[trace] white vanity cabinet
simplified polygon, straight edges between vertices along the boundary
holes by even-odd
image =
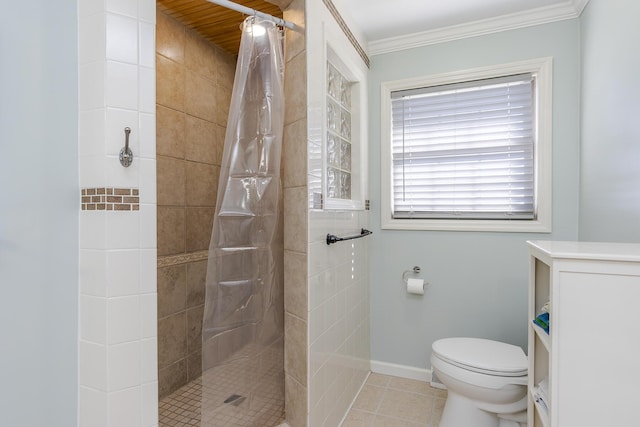
[[[528,242],[530,254],[528,354],[529,360],[529,394],[528,413],[529,427],[571,427],[640,426],[640,244],[534,241]],[[549,334],[532,322],[546,301],[550,302]],[[546,378],[548,382],[547,410],[534,399],[536,388]]]

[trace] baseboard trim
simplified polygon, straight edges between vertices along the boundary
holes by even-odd
[[[379,361],[371,360],[371,371],[375,373],[397,376],[398,377],[422,381],[431,382],[432,376],[431,370],[402,365]]]

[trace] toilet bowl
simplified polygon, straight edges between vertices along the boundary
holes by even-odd
[[[447,387],[448,395],[439,427],[526,427],[527,389],[527,358],[520,347],[495,341],[475,338],[449,338],[436,341],[432,346],[431,366],[434,373],[441,382]]]

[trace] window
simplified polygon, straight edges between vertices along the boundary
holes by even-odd
[[[365,209],[364,198],[366,191],[366,163],[367,159],[366,144],[366,120],[363,120],[363,111],[366,112],[366,68],[359,64],[359,58],[355,58],[356,64],[349,60],[349,56],[344,52],[339,56],[340,49],[326,42],[326,55],[322,72],[324,84],[316,86],[322,89],[322,103],[324,111],[321,124],[322,164],[320,172],[322,176],[322,197],[316,198],[314,193],[313,208],[335,210],[361,210]],[[312,169],[310,175],[316,174]]]
[[[383,161],[387,170],[387,200],[383,197],[383,228],[521,231],[550,231],[550,59],[428,77],[419,81],[395,82],[383,84],[383,120],[388,126],[383,132]]]
[[[327,192],[328,198],[337,199],[351,200],[351,110],[351,94],[353,83],[349,82],[331,62],[327,62],[327,142],[326,147],[327,169]]]
[[[420,218],[531,219],[535,218],[534,201],[534,137],[533,133],[535,78],[529,73],[511,76],[392,92],[392,120],[393,218]]]

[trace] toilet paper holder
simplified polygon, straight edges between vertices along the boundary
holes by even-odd
[[[404,283],[407,284],[408,282],[407,275],[410,274],[416,274],[416,275],[420,273],[421,269],[419,266],[414,266],[412,270],[407,270],[403,272],[402,277]]]

